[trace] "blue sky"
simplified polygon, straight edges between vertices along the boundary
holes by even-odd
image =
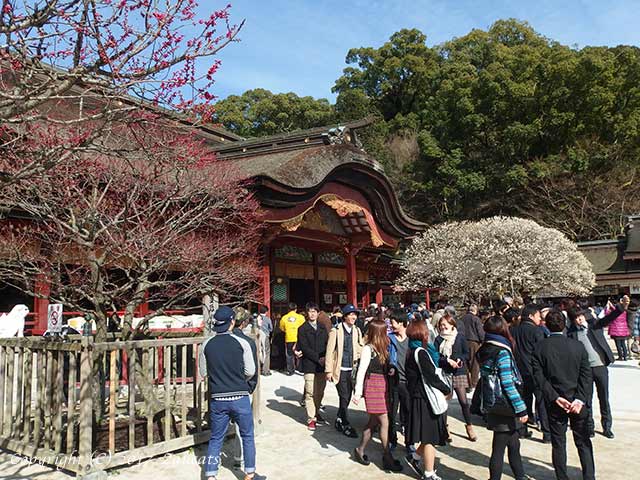
[[[293,91],[298,94],[333,99],[331,88],[345,66],[344,58],[350,48],[382,45],[392,33],[402,28],[418,28],[427,35],[427,44],[433,45],[467,33],[474,28],[487,29],[496,19],[515,18],[528,21],[539,33],[565,44],[578,46],[603,45],[614,46],[620,44],[640,45],[640,0],[569,0],[563,1],[541,0],[530,1],[518,0],[385,0],[315,0],[231,0],[234,23],[246,18],[246,24],[240,36],[241,42],[230,45],[220,53],[222,64],[212,93],[221,98],[261,86],[277,93]]]

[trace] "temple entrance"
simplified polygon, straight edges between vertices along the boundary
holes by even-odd
[[[315,301],[314,286],[313,280],[297,279],[289,279],[290,293],[290,302],[293,302],[297,304],[299,311],[302,311],[305,307],[306,303]]]

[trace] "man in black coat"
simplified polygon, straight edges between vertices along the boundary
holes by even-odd
[[[552,447],[552,458],[557,480],[568,480],[566,449],[566,433],[569,421],[579,456],[584,480],[595,480],[595,469],[592,444],[589,433],[587,401],[592,395],[592,375],[587,352],[581,342],[566,337],[563,333],[566,323],[563,313],[558,310],[553,310],[546,316],[546,325],[551,333],[550,337],[542,341],[534,353],[531,364],[536,386],[543,393],[548,412]]]
[[[314,431],[317,423],[325,423],[324,419],[320,416],[319,411],[323,397],[326,384],[325,365],[325,360],[328,338],[327,329],[318,323],[319,307],[314,303],[306,303],[307,321],[299,327],[297,347],[302,353],[302,369],[304,376],[304,395],[308,429]]]
[[[608,365],[614,362],[614,356],[602,330],[627,309],[630,302],[629,297],[625,296],[617,306],[610,313],[599,319],[589,307],[582,310],[572,309],[567,312],[571,325],[566,333],[568,337],[582,342],[588,354],[592,375],[599,401],[603,434],[606,438],[615,438],[612,429],[612,416],[609,401],[609,385]],[[589,417],[590,436],[594,437],[593,398],[588,398],[587,405]]]
[[[467,313],[462,317],[460,323],[464,325],[465,336],[470,353],[469,368],[469,376],[470,390],[475,388],[479,378],[479,364],[476,358],[476,354],[484,340],[484,332],[483,325],[478,315],[478,309],[477,305],[473,304],[468,307]]]
[[[537,347],[545,338],[544,332],[541,326],[541,315],[540,306],[533,304],[527,304],[521,314],[521,323],[512,327],[511,332],[516,345],[514,352],[516,363],[522,377],[523,385],[523,398],[527,407],[529,423],[536,424],[533,408],[533,401],[535,395],[535,410],[543,436],[542,441],[546,443],[550,442],[549,425],[545,404],[542,393],[536,388],[531,367],[531,361],[533,354]],[[531,434],[527,429],[525,435],[530,438]]]

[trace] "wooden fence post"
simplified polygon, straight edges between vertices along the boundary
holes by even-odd
[[[261,420],[261,378],[260,349],[261,347],[259,337],[260,332],[258,330],[257,326],[254,321],[252,328],[252,336],[256,346],[256,354],[255,361],[257,377],[257,382],[256,387],[252,395],[252,409],[254,425],[254,434],[256,435],[260,434],[262,421]]]
[[[81,341],[82,347],[81,354],[80,377],[80,396],[79,437],[79,462],[80,472],[85,473],[89,473],[92,468],[92,458],[93,446],[92,444],[93,416],[92,375],[92,349],[93,339],[84,336]]]

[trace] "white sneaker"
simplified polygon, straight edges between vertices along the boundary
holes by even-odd
[[[432,473],[434,474],[427,476],[425,473],[422,480],[442,480],[442,478],[438,476],[436,472]]]

